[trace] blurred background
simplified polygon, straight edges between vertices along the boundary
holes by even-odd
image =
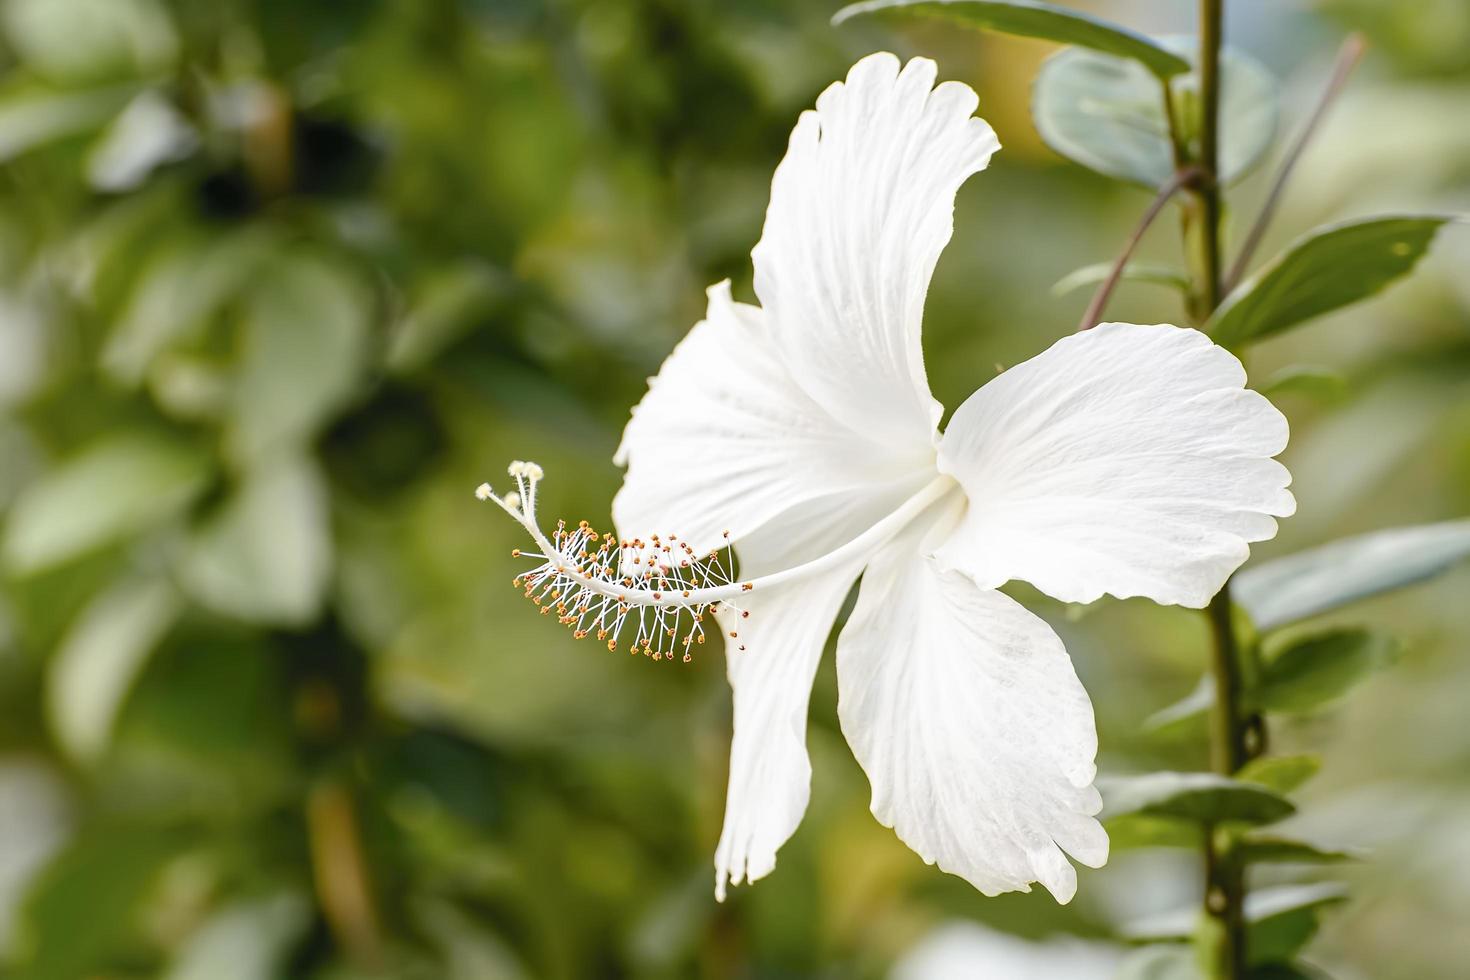
[[[923,863],[867,814],[868,785],[838,733],[830,657],[812,699],[813,804],[772,877],[716,905],[711,862],[723,805],[731,710],[718,649],[685,666],[610,655],[535,615],[511,586],[513,525],[471,493],[517,457],[545,466],[544,510],[607,525],[618,435],[649,374],[703,311],[704,286],[726,276],[751,300],[748,252],[759,236],[771,176],[797,113],[862,54],[883,48],[938,58],[942,76],[973,84],[1006,149],[960,192],[956,232],[929,297],[924,340],[935,394],[951,409],[983,381],[1071,331],[1088,295],[1049,288],[1073,268],[1113,257],[1148,197],[1067,164],[1040,144],[1028,116],[1028,86],[1049,45],[928,26],[828,25],[829,0],[2,0],[0,41],[0,975],[28,980],[885,976],[896,961],[913,977],[957,928],[982,947],[1067,933],[1101,942],[1126,919],[1197,899],[1196,854],[1122,849],[1061,909],[1044,893],[988,899]],[[1276,746],[1323,752],[1297,822],[1371,853],[1345,872],[1355,896],[1329,916],[1309,955],[1338,978],[1462,978],[1470,952],[1469,568],[1338,617],[1392,629],[1406,644],[1395,668],[1323,712],[1276,728]],[[1258,555],[1275,556],[1358,531],[1470,514],[1470,231],[1447,228],[1417,275],[1375,300],[1253,349],[1253,378],[1307,364],[1343,378],[1282,393],[1300,511]],[[1263,256],[1317,223],[1382,210],[1470,210],[1470,6],[1462,0],[1234,0],[1228,35],[1281,79],[1283,132],[1296,132],[1346,31],[1365,31],[1371,52],[1302,167]],[[1098,710],[1104,772],[1206,765],[1203,722],[1145,732],[1143,719],[1192,689],[1206,661],[1203,617],[1137,600],[1080,610],[1017,592],[1062,633]],[[1075,3],[1157,35],[1192,31],[1189,4]],[[1149,284],[1124,284],[1110,313],[1142,322],[1180,319],[1176,298]],[[1232,192],[1237,231],[1265,192],[1260,172]],[[1177,228],[1160,222],[1144,257],[1177,262]],[[983,976],[959,941],[947,976]]]

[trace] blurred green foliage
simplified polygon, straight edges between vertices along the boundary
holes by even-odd
[[[940,57],[942,74],[973,83],[1008,149],[960,195],[956,235],[930,298],[925,339],[936,393],[951,407],[989,376],[1067,333],[1086,297],[1048,292],[1071,268],[1111,256],[1144,201],[1048,154],[1026,121],[1026,90],[1045,45],[877,23],[828,26],[837,4],[691,0],[3,0],[0,25],[0,972],[23,979],[322,977],[876,976],[934,921],[971,916],[1026,934],[1111,932],[1125,914],[1153,912],[1195,888],[1193,867],[1121,852],[1065,910],[1038,894],[988,900],[916,859],[866,814],[866,783],[837,734],[830,663],[813,697],[813,808],[771,879],[715,905],[710,861],[721,812],[730,714],[718,651],[685,668],[614,657],[531,615],[511,587],[513,528],[470,495],[515,456],[541,461],[551,510],[602,524],[619,475],[609,461],[623,420],[664,355],[701,312],[704,285],[730,275],[746,296],[770,178],[796,114],[857,57],[880,46]],[[1332,626],[1389,623],[1408,641],[1398,678],[1280,730],[1279,741],[1326,747],[1315,803],[1342,843],[1382,847],[1357,873],[1372,886],[1313,947],[1345,976],[1452,978],[1470,953],[1463,924],[1470,745],[1456,692],[1470,679],[1463,571],[1421,591],[1378,600]],[[1300,514],[1265,551],[1278,554],[1361,530],[1457,517],[1470,510],[1470,295],[1461,274],[1470,246],[1451,230],[1414,285],[1259,347],[1250,367],[1346,378],[1330,405],[1287,390]],[[1460,112],[1470,95],[1470,16],[1457,0],[1337,1],[1310,15],[1241,3],[1234,41],[1288,81],[1283,124],[1299,122],[1293,72],[1349,25],[1364,28],[1379,48],[1313,154],[1274,242],[1376,205],[1466,211],[1470,145]],[[1140,722],[1193,684],[1205,625],[1192,613],[1128,602],[1077,612],[1024,595],[1062,630],[1098,707],[1106,769],[1199,765],[1198,727],[1143,732]],[[1143,321],[1179,316],[1166,291],[1125,287],[1114,312]],[[1153,13],[1152,35],[1189,29],[1172,14]]]

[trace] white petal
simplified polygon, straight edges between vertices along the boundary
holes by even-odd
[[[773,870],[777,850],[793,834],[809,802],[810,767],[806,750],[807,714],[813,678],[836,614],[868,556],[861,553],[838,569],[773,590],[755,590],[740,602],[744,613],[718,613],[725,640],[727,675],[734,694],[734,731],[724,825],[715,858],[717,899],[723,900],[727,883],[757,880]],[[844,544],[847,522],[870,524],[881,516],[860,508],[838,520],[818,520],[829,508],[828,501],[817,500],[792,510],[741,542],[742,575],[754,577]],[[884,506],[875,499],[869,506]]]
[[[987,895],[1027,889],[1039,880],[1060,902],[1069,901],[1076,889],[1076,874],[1061,849],[1090,866],[1100,866],[1107,858],[1107,837],[1094,818],[1102,803],[1094,787],[1096,736],[1091,706],[1058,636],[1042,621],[1002,593],[977,588],[964,574],[943,568],[924,549],[953,526],[953,510],[928,532],[914,524],[875,556],[864,575],[856,607],[838,640],[839,715],[844,733],[873,786],[872,813],[924,859],[964,878]]]
[[[921,313],[935,263],[951,236],[954,197],[962,181],[985,166],[999,145],[989,124],[972,116],[978,102],[972,89],[953,81],[935,87],[936,67],[933,61],[916,57],[901,70],[894,55],[883,53],[866,57],[852,68],[845,83],[834,83],[800,119],[791,136],[788,153],[775,174],[763,237],[754,251],[755,290],[770,319],[771,334],[800,385],[819,403],[856,430],[899,449],[931,442],[942,410],[928,389],[920,345]]]
[[[998,144],[989,125],[973,117],[976,95],[958,82],[935,86],[935,64],[916,58],[901,72],[892,54],[867,57],[800,118],[774,180],[764,236],[754,252],[756,290],[766,309],[735,304],[725,283],[711,289],[708,316],[672,354],[633,415],[616,458],[630,469],[613,511],[621,535],[673,532],[707,547],[727,528],[737,540],[793,507],[825,497],[829,514],[840,515],[853,500],[879,494],[896,504],[933,472],[938,406],[927,389],[919,338],[924,298],[935,262],[951,234],[954,194],[966,176],[985,166]]]
[[[918,457],[900,460],[836,420],[793,383],[778,353],[768,342],[760,309],[732,301],[727,281],[710,288],[708,314],[669,356],[626,428],[615,462],[629,466],[625,481],[613,504],[613,516],[622,538],[673,532],[702,552],[720,545],[726,529],[737,542],[783,514],[804,508],[823,536],[835,528],[837,545],[866,529],[874,512],[881,516],[932,477],[934,449],[926,440]],[[741,558],[749,564],[758,548],[741,548]],[[783,557],[799,560],[807,556],[792,547]]]
[[[734,730],[724,824],[715,857],[716,897],[723,902],[727,885],[760,879],[774,869],[777,849],[793,834],[808,804],[811,770],[806,748],[807,713],[814,675],[834,618],[858,571],[854,568],[846,576],[831,575],[809,583],[753,596],[743,604],[750,618],[727,612],[718,615],[726,636],[727,675],[734,693]],[[740,632],[737,639],[727,637],[731,629]]]
[[[1069,337],[982,387],[957,410],[940,445],[940,469],[958,477],[971,502],[961,526],[937,554],[943,565],[964,570],[984,589],[1018,578],[1065,602],[1092,602],[1104,593],[1196,607],[1204,606],[1249,553],[1248,543],[1274,537],[1277,517],[1295,512],[1288,470],[1271,458],[1283,450],[1289,437],[1286,420],[1261,394],[1245,389],[1245,372],[1237,359],[1196,330],[1111,323]]]

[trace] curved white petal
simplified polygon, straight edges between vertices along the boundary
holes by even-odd
[[[811,770],[806,748],[807,713],[814,675],[837,612],[858,572],[855,568],[843,576],[832,575],[798,586],[752,596],[743,606],[749,617],[728,610],[717,617],[726,632],[727,674],[734,695],[734,728],[724,823],[715,856],[715,894],[723,902],[727,883],[735,884],[760,879],[775,868],[777,850],[793,834],[807,808]],[[736,639],[727,636],[732,629],[740,634]]]
[[[1244,388],[1246,377],[1239,360],[1195,329],[1111,323],[1069,337],[983,386],[957,410],[940,444],[940,469],[959,478],[971,506],[957,531],[937,552],[941,563],[967,572],[982,589],[1020,578],[1061,601],[1090,602],[1107,593],[1120,597],[1145,596],[1161,603],[1203,607],[1249,554],[1248,543],[1275,536],[1276,519],[1295,512],[1288,471],[1272,458],[1284,449],[1289,434],[1286,420],[1262,395]]]
[[[777,849],[795,832],[809,800],[810,768],[806,747],[808,707],[814,675],[837,612],[868,556],[861,553],[837,569],[775,589],[755,591],[741,601],[741,610],[717,613],[725,638],[727,673],[734,697],[734,729],[724,824],[715,857],[717,899],[724,900],[726,885],[758,880],[774,869]],[[791,565],[845,543],[847,523],[872,524],[885,502],[874,499],[835,520],[819,520],[833,505],[819,498],[794,509],[741,542],[742,576],[753,577]]]
[[[863,59],[818,98],[815,111],[804,112],[792,134],[787,155],[776,171],[763,236],[753,253],[756,292],[770,319],[771,335],[801,388],[851,428],[902,451],[931,444],[942,411],[928,389],[919,342],[923,305],[935,263],[951,236],[953,204],[957,189],[967,177],[985,167],[999,144],[989,124],[972,116],[978,101],[972,89],[953,81],[935,86],[936,65],[918,57],[901,69],[895,56],[882,52]]]
[[[919,344],[923,303],[935,262],[951,234],[954,195],[966,177],[985,166],[998,144],[988,124],[973,117],[976,95],[958,82],[935,85],[935,63],[915,58],[901,72],[896,57],[884,53],[863,59],[798,120],[785,158],[775,174],[763,238],[753,252],[756,291],[765,309],[733,303],[727,283],[711,288],[708,315],[667,360],[630,422],[615,460],[630,468],[613,510],[621,535],[672,532],[709,547],[729,528],[736,541],[795,506],[824,497],[840,515],[843,502],[880,494],[896,503],[933,472],[939,406],[929,393]]]
[[[632,415],[614,460],[629,470],[613,505],[614,520],[622,538],[673,532],[702,552],[720,545],[725,529],[738,542],[776,518],[819,500],[825,504],[812,515],[821,535],[836,530],[838,544],[867,528],[863,520],[876,508],[880,517],[933,475],[933,446],[926,442],[920,459],[897,459],[836,419],[798,388],[768,338],[761,309],[732,301],[728,281],[710,287],[708,314],[673,351]],[[749,562],[755,549],[741,548],[741,558]]]
[[[954,525],[956,507],[937,524],[912,526],[876,555],[864,574],[856,606],[838,641],[839,714],[844,734],[873,785],[872,813],[924,859],[964,878],[987,895],[1027,889],[1038,880],[1062,903],[1075,893],[1076,875],[1063,850],[1088,866],[1100,866],[1107,858],[1108,840],[1094,817],[1102,803],[1094,787],[1096,738],[1092,709],[1061,642],[1048,625],[1000,592],[978,589],[966,575],[942,568],[925,549]]]

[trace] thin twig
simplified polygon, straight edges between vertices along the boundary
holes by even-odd
[[[1200,171],[1198,167],[1189,166],[1175,172],[1167,183],[1161,188],[1140,219],[1105,280],[1099,285],[1081,318],[1077,330],[1081,332],[1091,328],[1099,322],[1112,293],[1121,279],[1128,263],[1145,233],[1170,199],[1182,188],[1190,184],[1199,177]]]
[[[1333,73],[1309,119],[1282,163],[1264,203],[1224,281],[1224,288],[1227,293],[1240,282],[1274,215],[1286,185],[1297,163],[1366,50],[1366,42],[1361,34],[1353,33],[1343,42],[1336,59]]]

